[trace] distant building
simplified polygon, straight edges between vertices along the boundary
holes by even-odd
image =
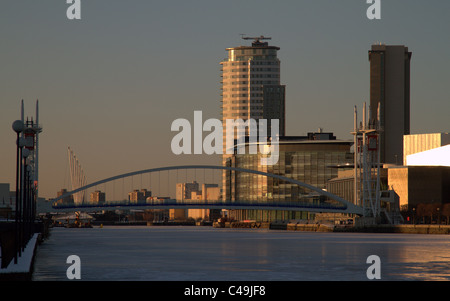
[[[186,210],[184,209],[169,209],[169,219],[172,220],[185,220],[186,218]]]
[[[380,138],[380,163],[399,164],[403,163],[403,135],[410,135],[410,62],[412,54],[406,46],[388,45],[372,45],[369,55],[370,67],[370,93],[369,124],[374,124],[379,115],[379,121],[382,131]]]
[[[179,201],[185,200],[187,199],[191,199],[191,193],[194,192],[198,192],[199,190],[199,185],[200,184],[195,181],[191,182],[193,183],[177,183],[176,186],[176,200]]]
[[[91,192],[90,197],[90,204],[104,204],[106,201],[106,196],[105,192],[102,192],[98,190],[97,191]]]
[[[5,207],[11,207],[12,204],[10,198],[10,184],[8,183],[0,183],[0,208]]]
[[[200,184],[195,181],[191,182],[193,183],[177,183],[176,186],[176,200],[179,201],[190,200],[192,192],[198,192],[199,190],[199,185]],[[187,209],[170,209],[170,217],[174,219],[185,219],[188,217],[188,213]]]
[[[219,200],[221,196],[221,192],[218,184],[210,184],[206,183],[201,185],[201,191],[200,188],[200,184],[195,181],[191,183],[176,183],[176,195],[177,201],[190,202],[200,204],[209,200],[215,201]],[[220,217],[220,210],[216,210],[204,209],[199,208],[197,209],[170,209],[170,219],[183,219],[190,218],[207,220],[212,219],[216,219]]]
[[[220,188],[218,184],[202,184],[202,191],[191,192],[191,200],[199,201],[203,202],[212,201],[217,201],[221,199],[221,192]],[[187,216],[190,218],[206,220],[215,220],[221,217],[221,209],[188,209]]]
[[[51,199],[47,199],[40,197],[38,197],[36,201],[36,213],[39,214],[44,214],[48,213],[53,212],[53,208],[52,207],[53,202]]]
[[[202,195],[202,200],[208,201],[206,200],[216,201],[221,199],[221,190],[218,184],[202,184],[202,191],[201,189]]]
[[[15,202],[14,205],[14,209],[13,206],[12,200],[10,197],[10,184],[8,183],[0,183],[0,217],[4,217],[8,218],[12,215],[12,211],[15,211]]]
[[[66,197],[65,197],[61,199],[56,202],[57,204],[55,205],[74,205],[74,202],[73,195],[71,195]],[[57,192],[57,197],[59,197],[67,193],[68,192],[67,189],[61,189],[61,190]]]
[[[140,190],[133,190],[133,191],[128,193],[128,201],[130,201],[132,203],[145,203],[147,199],[148,198],[152,196],[152,195],[151,191],[147,191],[147,189],[142,189]]]

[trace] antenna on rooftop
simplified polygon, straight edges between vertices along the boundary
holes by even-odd
[[[240,34],[242,39],[247,40],[254,40],[254,42],[260,42],[262,40],[271,40],[271,37],[266,37],[262,35],[258,37],[247,37],[243,36],[246,34]]]

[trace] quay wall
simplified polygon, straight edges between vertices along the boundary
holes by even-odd
[[[281,222],[242,222],[235,221],[231,222],[220,223],[216,222],[212,225],[217,228],[262,228],[276,230],[301,231],[316,232],[348,232],[371,233],[388,233],[421,234],[450,234],[450,225],[412,225],[408,224],[394,225],[385,224],[375,225],[334,225],[330,223],[306,223],[279,221]]]
[[[421,234],[450,234],[450,225],[409,225],[374,225],[370,226],[368,225],[360,227],[335,227],[334,232],[355,232],[378,233],[398,233]]]

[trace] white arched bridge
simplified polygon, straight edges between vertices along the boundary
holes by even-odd
[[[283,176],[255,170],[226,166],[204,165],[186,165],[182,166],[171,166],[147,169],[122,174],[91,183],[63,194],[54,199],[53,208],[59,210],[65,210],[69,209],[80,210],[103,210],[108,207],[112,208],[127,207],[154,209],[249,209],[303,211],[316,212],[344,213],[351,214],[363,215],[363,208],[325,190],[291,178]],[[93,187],[117,180],[144,174],[175,170],[191,170],[189,169],[218,170],[259,175],[276,179],[297,185],[315,192],[321,198],[316,198],[316,201],[307,200],[307,198],[300,198],[297,200],[260,200],[256,201],[248,200],[189,200],[181,201],[173,199],[160,199],[156,201],[148,201],[144,203],[133,203],[128,201],[116,202],[107,202],[100,204],[96,203],[94,204],[86,203],[70,205],[60,204],[57,201],[86,190]]]

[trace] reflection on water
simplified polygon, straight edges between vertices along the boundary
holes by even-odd
[[[170,227],[110,227],[86,229],[53,228],[49,239],[38,248],[33,280],[67,280],[66,271],[69,266],[66,262],[68,255],[78,255],[81,259],[81,280],[225,280],[229,281],[252,280],[267,281],[286,280],[367,280],[366,271],[369,266],[366,262],[368,255],[378,255],[381,260],[381,280],[450,280],[450,236],[439,235],[391,234],[326,233],[278,231],[263,229],[217,229],[209,227]]]

